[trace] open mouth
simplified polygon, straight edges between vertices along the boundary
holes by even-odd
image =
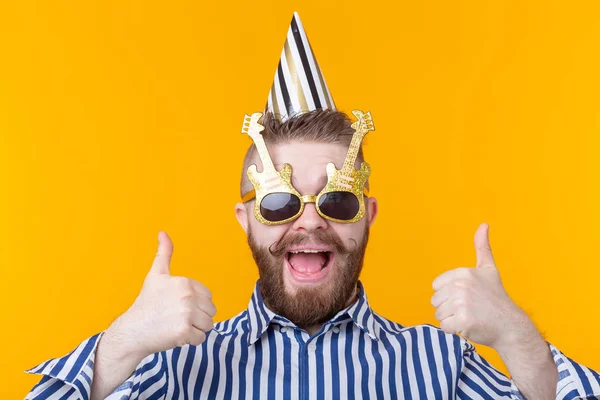
[[[297,280],[306,281],[312,281],[317,280],[325,276],[328,268],[331,265],[333,257],[333,253],[330,251],[322,249],[294,249],[286,253],[286,261],[291,273]]]

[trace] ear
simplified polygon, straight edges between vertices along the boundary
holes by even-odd
[[[378,213],[378,203],[375,197],[368,197],[365,206],[367,210],[368,223],[369,227],[371,227]]]
[[[239,223],[243,229],[247,234],[248,230],[248,213],[246,207],[243,203],[238,203],[235,205],[235,209],[236,217]]]

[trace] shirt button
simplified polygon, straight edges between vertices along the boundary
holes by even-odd
[[[280,331],[281,333],[285,333],[287,330],[287,328],[285,327],[280,327]]]
[[[336,326],[336,327],[333,328],[333,332],[337,334],[338,333],[340,332],[340,328]]]
[[[312,351],[316,350],[316,344],[312,343],[311,343],[308,345],[308,349]]]

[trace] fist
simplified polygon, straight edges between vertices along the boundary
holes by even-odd
[[[214,327],[212,318],[216,315],[216,308],[212,301],[212,294],[205,286],[198,282],[188,278],[170,275],[170,262],[173,250],[173,245],[168,235],[161,231],[159,235],[159,243],[158,250],[152,266],[146,277],[141,291],[134,303],[115,323],[114,329],[118,329],[121,337],[131,341],[134,347],[131,351],[144,356],[186,344],[199,345],[206,339],[206,333]]]
[[[477,257],[477,268],[460,268],[448,271],[437,277],[433,283],[434,294],[430,303],[436,308],[435,317],[440,323],[441,329],[447,333],[458,334],[476,343],[496,348],[511,340],[517,340],[514,335],[528,318],[524,313],[509,297],[502,284],[499,272],[495,264],[489,243],[488,234],[489,228],[487,224],[482,224],[478,229],[475,235],[475,245]]]

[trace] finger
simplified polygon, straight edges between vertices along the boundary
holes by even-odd
[[[186,323],[193,326],[194,328],[199,329],[205,332],[209,331],[214,327],[212,318],[205,312],[200,307],[201,303],[204,303],[206,299],[205,297],[203,301],[196,296],[190,296],[182,299],[182,309],[185,314],[185,318]]]
[[[440,307],[443,304],[449,299],[454,290],[453,285],[445,285],[435,292],[431,299],[431,305],[436,308]]]
[[[195,328],[204,331],[202,332],[207,332],[213,329],[214,326],[212,318],[209,315],[202,311],[199,310],[193,314],[192,319],[192,324]]]
[[[491,248],[489,241],[489,225],[486,223],[482,223],[477,230],[475,234],[474,241],[476,251],[477,259],[477,268],[485,268],[487,267],[496,268]]]
[[[197,306],[200,310],[207,314],[209,317],[214,318],[216,314],[217,310],[216,307],[213,302],[209,299],[202,295],[200,295],[201,298],[199,302],[198,300]]]
[[[150,272],[158,274],[170,274],[170,263],[172,255],[173,249],[173,245],[171,240],[167,233],[161,230],[158,235],[159,244],[157,252]]]
[[[435,291],[437,291],[455,280],[468,278],[468,276],[470,273],[469,268],[461,267],[463,268],[458,268],[447,271],[438,276],[433,282],[432,286]]]
[[[440,321],[440,328],[445,332],[449,334],[461,334],[461,333],[457,325],[457,320],[454,315],[452,315]]]
[[[206,339],[206,334],[204,331],[194,328],[189,330],[191,331],[190,332],[186,340],[187,344],[198,346],[203,343]]]
[[[453,300],[450,300],[443,303],[443,304],[436,308],[435,317],[440,322],[454,315],[455,307],[455,306],[452,301]]]
[[[199,294],[201,294],[209,298],[210,299],[212,299],[212,294],[210,290],[200,282],[190,279],[190,282],[193,290]]]

